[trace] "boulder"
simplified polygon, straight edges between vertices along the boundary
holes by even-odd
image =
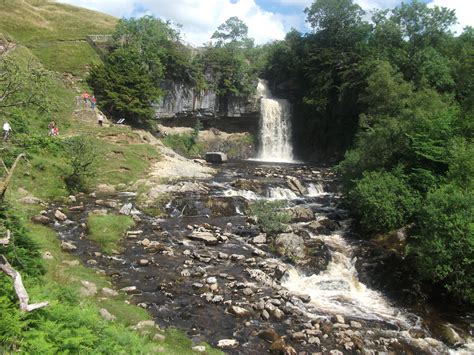
[[[42,215],[36,215],[31,218],[32,222],[39,224],[47,225],[53,223],[53,222],[49,217]]]
[[[97,194],[95,195],[112,195],[116,194],[116,190],[114,186],[109,185],[105,184],[99,184],[96,189],[95,193]]]
[[[241,317],[245,317],[250,315],[250,313],[247,309],[237,306],[231,306],[228,310],[228,312],[236,316]]]
[[[308,192],[307,188],[297,179],[295,177],[287,176],[287,183],[290,189],[292,190],[296,193],[302,195],[306,195]]]
[[[259,235],[255,237],[252,239],[252,243],[257,244],[265,244],[267,242],[266,235],[267,234],[259,234]]]
[[[101,289],[102,296],[103,295],[107,297],[113,297],[118,296],[118,292],[110,288],[105,287]]]
[[[205,155],[206,162],[216,164],[221,164],[227,162],[227,156],[225,153],[219,152],[207,152]]]
[[[237,340],[233,339],[222,339],[218,341],[217,346],[218,347],[222,349],[225,348],[234,348],[238,346],[239,344],[239,342]]]
[[[65,251],[73,251],[77,249],[77,246],[72,243],[73,242],[62,241],[61,244],[61,248]]]
[[[280,255],[286,256],[292,260],[297,261],[305,258],[305,250],[304,241],[302,237],[296,234],[292,233],[283,233],[278,235],[278,236],[275,240],[275,247],[277,251]]]
[[[30,204],[32,205],[39,204],[43,204],[44,202],[40,199],[33,196],[26,196],[21,198],[20,197],[19,202],[26,204]]]
[[[107,309],[103,308],[102,307],[99,311],[100,314],[103,319],[107,321],[112,321],[116,320],[116,317],[110,313],[109,312]]]
[[[65,221],[67,218],[67,216],[59,210],[56,210],[54,214],[54,217],[59,221]]]
[[[82,286],[80,290],[80,295],[83,296],[87,297],[94,296],[97,292],[97,288],[96,284],[93,283],[88,281],[82,280],[81,283]]]
[[[190,235],[187,237],[190,239],[195,240],[203,242],[207,245],[214,245],[218,243],[218,239],[210,232],[201,232],[195,231]]]
[[[297,206],[287,210],[291,216],[293,222],[305,222],[310,221],[314,219],[314,214],[310,208],[302,206]]]
[[[133,207],[132,203],[126,203],[128,204],[124,204],[120,210],[119,213],[125,215],[130,215]]]

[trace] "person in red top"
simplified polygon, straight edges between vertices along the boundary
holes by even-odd
[[[95,109],[97,101],[94,95],[92,95],[91,99],[90,97],[91,108],[94,109]]]
[[[84,101],[84,105],[87,106],[88,101],[90,97],[90,95],[86,92],[85,91],[82,95],[83,101]]]

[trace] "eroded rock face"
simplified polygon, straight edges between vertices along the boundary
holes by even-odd
[[[300,236],[296,234],[292,233],[283,233],[278,235],[278,236],[275,240],[275,247],[278,252],[282,255],[287,257],[293,260],[301,260],[305,258],[304,243],[304,239]]]
[[[208,152],[205,154],[205,158],[207,162],[214,164],[221,164],[227,162],[227,156],[225,153],[221,152]]]

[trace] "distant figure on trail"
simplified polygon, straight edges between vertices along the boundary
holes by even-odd
[[[94,95],[92,95],[91,99],[90,97],[91,109],[95,109],[97,101]]]
[[[56,123],[55,125],[55,121],[51,121],[48,125],[48,136],[54,136],[54,130]]]
[[[8,121],[5,121],[3,125],[3,140],[6,141],[9,139],[10,133],[12,129]]]
[[[97,116],[98,121],[98,125],[101,127],[103,126],[103,122],[104,118],[103,114],[100,111]]]
[[[58,136],[59,135],[59,131],[57,126],[55,124],[54,130],[53,128],[54,136]]]
[[[82,98],[85,106],[89,105],[88,104],[89,98],[90,100],[90,95],[86,92],[85,91],[82,95]]]

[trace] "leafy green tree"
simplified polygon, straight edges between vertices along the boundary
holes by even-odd
[[[145,124],[147,120],[152,119],[154,116],[152,105],[159,97],[162,92],[154,80],[147,65],[143,63],[142,56],[139,52],[125,48],[119,48],[109,55],[105,60],[104,64],[94,67],[91,71],[88,81],[93,88],[99,103],[99,107],[111,116],[119,118],[125,118],[128,122],[136,124]]]
[[[251,48],[253,45],[253,39],[248,37],[248,26],[241,20],[238,17],[234,16],[228,19],[222,24],[221,24],[213,34],[211,38],[216,41],[215,46],[220,47],[229,46],[241,48]]]
[[[410,245],[410,251],[415,257],[418,272],[424,280],[441,285],[453,295],[462,300],[474,303],[474,253],[474,197],[473,190],[462,190],[452,185],[445,185],[440,188],[430,192],[422,205],[417,222],[417,229],[415,233],[415,238]]]

